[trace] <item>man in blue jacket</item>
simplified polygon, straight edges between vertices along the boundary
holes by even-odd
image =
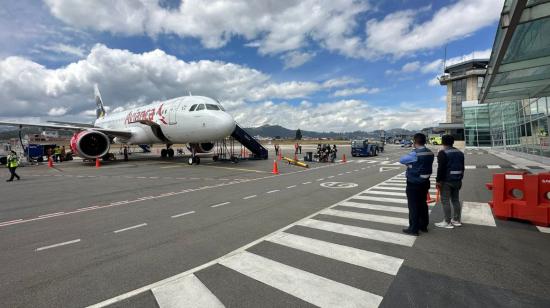
[[[428,232],[427,228],[429,221],[429,217],[427,201],[427,197],[430,186],[430,177],[432,173],[432,167],[434,159],[434,153],[425,147],[426,141],[426,135],[418,133],[413,136],[414,144],[414,148],[412,152],[400,158],[400,163],[407,166],[406,176],[407,180],[406,192],[409,211],[409,227],[403,230],[404,233],[416,236],[419,236],[419,231]]]

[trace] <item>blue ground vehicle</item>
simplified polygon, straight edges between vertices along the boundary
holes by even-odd
[[[384,149],[383,144],[376,142],[369,142],[369,140],[353,140],[351,144],[351,153],[353,157],[362,156],[376,156],[380,153],[384,151]]]

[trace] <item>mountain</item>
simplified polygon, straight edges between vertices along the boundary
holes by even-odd
[[[379,130],[370,132],[363,131],[345,132],[318,132],[302,130],[302,136],[305,138],[321,138],[344,139],[353,139],[376,138],[380,137],[382,131]],[[274,138],[278,137],[283,138],[289,138],[291,139],[295,137],[296,131],[277,125],[263,125],[265,126],[244,128],[250,135],[254,136],[269,137]],[[398,135],[412,135],[416,132],[398,128],[396,129],[392,129],[385,131],[385,136],[388,137]]]

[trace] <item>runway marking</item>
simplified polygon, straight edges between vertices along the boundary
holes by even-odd
[[[252,195],[250,196],[244,197],[241,199],[245,200],[257,197],[257,195]]]
[[[276,193],[274,192],[278,192],[281,190],[276,189],[278,190],[272,190],[267,192],[267,194]]]
[[[353,173],[350,171],[344,173],[348,174]]]
[[[313,219],[309,219],[298,223],[296,225],[342,234],[358,237],[405,246],[412,247],[415,241],[416,237],[398,233],[385,231],[374,229],[353,226],[323,221]]]
[[[202,307],[221,308],[225,307],[219,300],[196,276],[193,274],[170,283],[153,289],[151,290],[159,307]]]
[[[137,225],[121,229],[120,229],[112,232],[114,233],[118,233],[130,230],[135,229],[142,227],[147,226],[147,223],[144,223]]]
[[[330,179],[336,177],[334,176],[328,176],[327,179]]]
[[[196,212],[194,211],[190,211],[188,212],[187,212],[171,216],[171,218],[176,218],[188,215],[193,214]]]
[[[470,202],[464,201],[462,207],[461,220],[463,223],[481,225],[496,227],[496,224],[490,206],[486,203]]]
[[[361,213],[345,211],[339,210],[329,209],[322,212],[321,214],[340,217],[353,219],[383,223],[401,226],[408,226],[409,222],[408,219],[395,217],[378,215]]]
[[[315,180],[319,182],[320,181],[326,180],[324,178],[320,178],[320,179]]]
[[[40,251],[49,249],[58,247],[72,244],[77,243],[81,241],[81,239],[76,239],[74,240],[68,241],[51,245],[42,247],[35,249],[35,251]]]
[[[382,184],[380,184],[373,187],[375,189],[390,190],[401,191],[405,191],[406,188],[404,187],[399,187],[383,186],[379,186]]]
[[[338,176],[340,176],[344,175],[344,173],[339,173]]]
[[[20,222],[24,219],[16,219],[14,220],[2,222],[1,221],[0,226],[5,226],[16,223]]]
[[[498,165],[487,165],[487,168],[490,169],[499,169],[502,168]]]
[[[537,226],[537,229],[541,232],[546,233],[550,233],[550,228],[546,227]]]
[[[282,232],[266,240],[271,242],[325,257],[347,263],[367,268],[392,275],[396,275],[404,260],[402,259],[389,256],[364,250],[337,244],[315,239]]]
[[[243,251],[220,262],[220,264],[267,285],[275,288],[319,307],[355,307],[357,302],[366,307],[378,307],[382,300],[382,297],[311,273],[286,265],[249,252]]]
[[[292,185],[285,188],[290,189],[296,187],[296,185]]]
[[[229,202],[225,202],[217,204],[211,206],[211,208],[214,208],[229,204],[232,202],[227,201]]]
[[[55,213],[40,215],[39,218],[44,218],[58,216],[64,214],[64,212],[57,212]]]
[[[225,169],[229,170],[233,170],[249,172],[262,173],[268,173],[267,171],[251,169],[239,168],[227,167],[208,165],[204,165],[202,166],[213,168]]]
[[[341,206],[360,208],[373,210],[386,211],[400,213],[408,213],[408,208],[403,207],[389,206],[364,203],[352,202],[347,201],[339,204]]]
[[[466,164],[465,169],[476,169],[476,166],[474,165],[467,165]]]
[[[384,197],[364,196],[359,195],[354,197],[355,199],[359,199],[371,201],[376,201],[393,203],[406,204],[407,204],[407,200],[405,199],[388,198]]]
[[[304,185],[310,184],[313,182],[308,182],[310,181],[302,183]]]

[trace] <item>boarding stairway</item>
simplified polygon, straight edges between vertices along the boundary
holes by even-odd
[[[243,129],[237,125],[236,125],[235,129],[231,136],[249,150],[253,155],[251,158],[262,159],[268,159],[268,150],[264,147],[255,139],[251,136]]]

